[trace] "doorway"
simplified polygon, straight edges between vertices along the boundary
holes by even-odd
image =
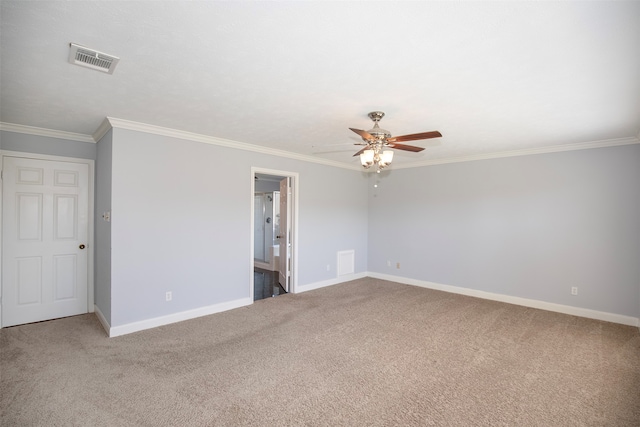
[[[250,289],[254,301],[268,297],[273,297],[290,292],[294,293],[297,280],[296,268],[297,242],[297,189],[298,173],[257,168],[251,168],[251,215],[252,219],[251,238],[252,267]]]

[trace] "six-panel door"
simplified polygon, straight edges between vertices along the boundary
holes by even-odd
[[[88,164],[9,157],[4,157],[3,168],[3,218],[2,327],[69,316],[88,312],[87,289],[89,203],[88,196]]]

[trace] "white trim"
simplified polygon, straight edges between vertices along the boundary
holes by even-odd
[[[353,170],[360,170],[362,166],[348,164],[341,162],[333,161],[273,148],[204,135],[195,133],[167,128],[114,118],[108,116],[107,119],[113,128],[118,128],[186,140],[249,151],[309,162]]]
[[[475,155],[437,159],[393,165],[393,169],[401,169],[464,162],[521,156],[543,154],[578,150],[610,147],[637,144],[640,144],[640,135],[637,137],[633,137],[569,144],[535,148],[497,152]]]
[[[88,215],[87,258],[87,312],[90,313],[94,311],[94,221],[94,181],[95,161],[91,159],[87,159],[20,152],[0,150],[0,172],[2,168],[4,156],[41,160],[59,161],[84,164],[88,166]],[[0,247],[0,328],[2,328],[2,305],[1,301],[2,281],[2,270],[1,265],[2,255]],[[2,222],[2,184],[0,181],[0,225]],[[0,242],[2,242],[2,227],[0,227]]]
[[[170,324],[192,319],[238,308],[252,304],[253,300],[252,296],[249,298],[244,298],[203,307],[144,320],[130,323],[113,327],[109,327],[109,337],[115,337],[140,331]]]
[[[632,326],[640,326],[639,319],[633,317],[614,314],[528,299],[446,285],[372,272],[363,272],[355,274],[304,285],[297,286],[296,292],[301,293],[330,286],[368,277],[391,281],[404,284],[497,301],[539,309],[556,312]],[[251,305],[254,301],[251,297],[213,305],[145,320],[115,327],[111,327],[98,307],[95,307],[95,314],[109,336],[114,337],[182,321],[213,314],[245,306]]]
[[[108,336],[109,334],[110,328],[111,328],[109,323],[106,319],[106,318],[97,305],[94,304],[94,312],[102,326],[107,334]]]
[[[441,291],[469,296],[539,309],[593,319],[632,326],[640,326],[640,319],[630,316],[623,315],[564,305],[537,300],[506,295],[466,288],[448,285],[380,273],[369,272],[368,276],[374,278]]]
[[[221,146],[250,151],[336,167],[372,173],[375,169],[363,170],[360,165],[354,165],[343,162],[334,161],[282,150],[189,132],[110,117],[106,117],[93,134],[89,135],[16,124],[0,122],[0,131],[5,131],[42,136],[93,143],[97,142],[112,128],[119,128]],[[637,144],[640,144],[640,133],[636,136],[623,138],[548,146],[535,148],[505,151],[466,156],[452,157],[400,164],[394,163],[391,169],[402,169],[472,161],[560,152]]]
[[[360,273],[350,274],[318,282],[316,282],[304,285],[299,285],[297,288],[297,293],[305,292],[330,286],[347,282],[358,279],[361,279],[366,277],[370,274],[366,272],[362,272]]]
[[[75,157],[68,157],[52,155],[34,153],[26,152],[20,152],[5,150],[0,150],[0,155],[5,156],[41,160],[62,161],[72,163],[85,163],[90,164],[92,171],[95,161],[92,159],[81,158]]]
[[[71,140],[83,142],[94,143],[96,142],[91,135],[82,134],[36,127],[16,124],[3,122],[0,122],[0,131],[4,131],[32,135],[48,137],[60,139]]]
[[[97,143],[98,142],[105,136],[112,127],[108,119],[109,118],[105,118],[101,124],[96,130],[93,134],[92,137],[93,141]]]
[[[292,269],[292,275],[289,292],[293,294],[298,292],[297,286],[298,282],[298,230],[299,218],[298,214],[299,210],[299,174],[296,172],[290,172],[278,170],[255,167],[251,167],[250,188],[250,257],[250,297],[253,298],[254,292],[254,275],[253,271],[254,265],[254,213],[255,175],[262,174],[286,177],[291,178],[293,190],[293,207],[292,205],[293,215],[291,227],[293,237],[293,246],[291,255]]]

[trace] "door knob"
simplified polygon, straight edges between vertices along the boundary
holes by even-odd
[[[82,245],[79,245],[79,249],[85,249],[85,245],[84,244],[80,244]]]

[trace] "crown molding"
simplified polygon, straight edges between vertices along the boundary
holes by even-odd
[[[96,143],[105,136],[112,127],[108,119],[109,118],[105,118],[100,125],[93,134],[92,138]]]
[[[543,154],[560,152],[609,147],[637,144],[640,144],[640,135],[637,137],[631,137],[597,141],[551,146],[529,149],[514,150],[467,156],[429,160],[418,162],[394,165],[394,169],[400,169],[420,167],[473,161],[530,155]]]
[[[70,132],[49,129],[23,125],[10,123],[0,122],[0,131],[4,131],[39,136],[83,142],[94,143],[96,142],[91,135],[88,135]]]
[[[131,130],[146,133],[203,143],[254,152],[297,160],[353,170],[360,170],[359,165],[355,166],[335,161],[328,160],[282,150],[220,138],[184,131],[152,125],[131,121],[110,117],[105,118],[111,128]],[[94,135],[102,137],[108,130],[103,123]]]
[[[0,122],[0,131],[5,131],[92,143],[97,143],[111,128],[118,128],[220,146],[238,149],[335,167],[366,172],[374,172],[373,168],[364,171],[360,165],[351,165],[346,163],[328,160],[282,150],[184,131],[110,117],[106,117],[101,124],[92,135],[88,135],[10,123]],[[506,151],[475,155],[421,161],[401,164],[396,163],[389,169],[404,169],[445,164],[521,156],[618,146],[640,144],[640,133],[635,137],[631,137],[543,147],[537,148]]]

